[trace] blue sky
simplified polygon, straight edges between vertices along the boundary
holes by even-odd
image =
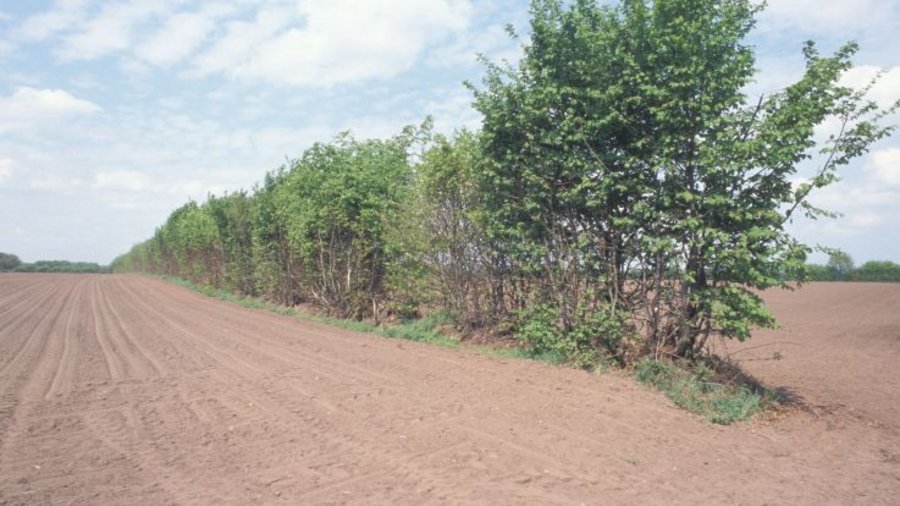
[[[350,129],[359,137],[385,137],[432,114],[440,131],[479,126],[464,80],[478,81],[483,71],[474,54],[515,61],[521,51],[503,30],[508,22],[527,32],[527,0],[435,0],[111,1],[89,0],[30,1],[0,0],[0,251],[15,253],[25,260],[60,258],[106,263],[152,233],[174,208],[191,198],[202,201],[208,193],[250,188],[265,172],[339,132]],[[886,104],[900,96],[900,2],[866,1],[771,0],[753,36],[761,72],[750,93],[770,92],[789,83],[802,73],[801,41],[812,38],[827,52],[849,39],[857,39],[863,48],[848,82],[862,84],[879,71],[885,73],[872,98]],[[871,259],[900,260],[900,136],[877,145],[871,154],[846,170],[844,181],[816,196],[816,202],[845,215],[835,221],[795,223],[792,230],[804,240],[845,249],[859,262]]]

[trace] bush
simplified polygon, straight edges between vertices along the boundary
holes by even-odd
[[[518,313],[518,323],[515,329],[515,335],[525,345],[528,356],[554,363],[569,363],[585,369],[597,366],[599,362],[617,361],[623,356],[622,348],[624,333],[624,324],[620,317],[614,317],[608,307],[592,308],[579,308],[575,313],[575,317],[570,325],[566,325],[553,305],[544,303],[530,305]]]
[[[853,273],[853,278],[859,281],[882,282],[900,282],[900,265],[889,261],[869,261],[864,264]]]

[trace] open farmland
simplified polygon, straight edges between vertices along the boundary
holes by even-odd
[[[159,281],[133,275],[0,275],[0,504],[412,504],[435,503],[531,504],[897,504],[900,483],[900,285],[818,284],[794,293],[773,292],[766,298],[784,325],[778,332],[760,332],[737,356],[768,385],[790,392],[794,406],[775,419],[728,427],[716,426],[672,406],[664,397],[614,373],[600,376],[530,361],[507,360],[354,333],[212,300]],[[783,360],[762,361],[779,350]]]

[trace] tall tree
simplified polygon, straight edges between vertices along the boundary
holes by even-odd
[[[837,180],[837,170],[893,130],[879,123],[887,113],[865,99],[865,91],[840,86],[839,79],[850,67],[856,44],[847,44],[830,57],[821,56],[811,41],[803,47],[807,72],[798,82],[773,95],[749,99],[743,92],[755,74],[753,48],[744,42],[761,7],[746,0],[627,0],[608,8],[592,0],[536,0],[532,2],[531,39],[516,69],[489,64],[484,88],[476,90],[476,107],[484,116],[483,146],[490,160],[481,176],[483,191],[492,194],[488,211],[491,235],[500,239],[535,297],[552,304],[565,330],[577,324],[578,306],[602,307],[613,313],[624,309],[649,347],[691,357],[700,352],[711,334],[745,339],[753,326],[775,323],[755,291],[780,284],[784,273],[800,269],[810,248],[791,237],[784,226],[799,210],[812,218],[827,214],[809,204],[810,193]],[[800,166],[812,158],[818,146],[822,163],[807,183],[795,188],[791,183]],[[814,127],[833,117],[843,127],[823,145],[816,146]]]

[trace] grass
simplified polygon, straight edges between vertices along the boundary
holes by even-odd
[[[644,359],[635,366],[635,376],[639,381],[660,390],[679,407],[707,418],[710,422],[725,425],[748,420],[758,413],[775,405],[779,400],[778,393],[761,387],[742,375],[736,375],[737,379],[725,380],[726,370],[734,372],[734,366],[722,363],[700,364],[681,364],[653,359]]]
[[[401,339],[432,344],[449,348],[459,347],[459,341],[442,333],[440,329],[448,320],[445,314],[438,313],[418,319],[407,320],[395,325],[376,325],[361,321],[314,315],[292,308],[271,303],[259,298],[235,294],[230,291],[196,284],[182,278],[165,276],[161,279],[213,298],[233,303],[247,308],[264,310],[308,321],[321,323],[351,331],[376,334],[388,338]]]

